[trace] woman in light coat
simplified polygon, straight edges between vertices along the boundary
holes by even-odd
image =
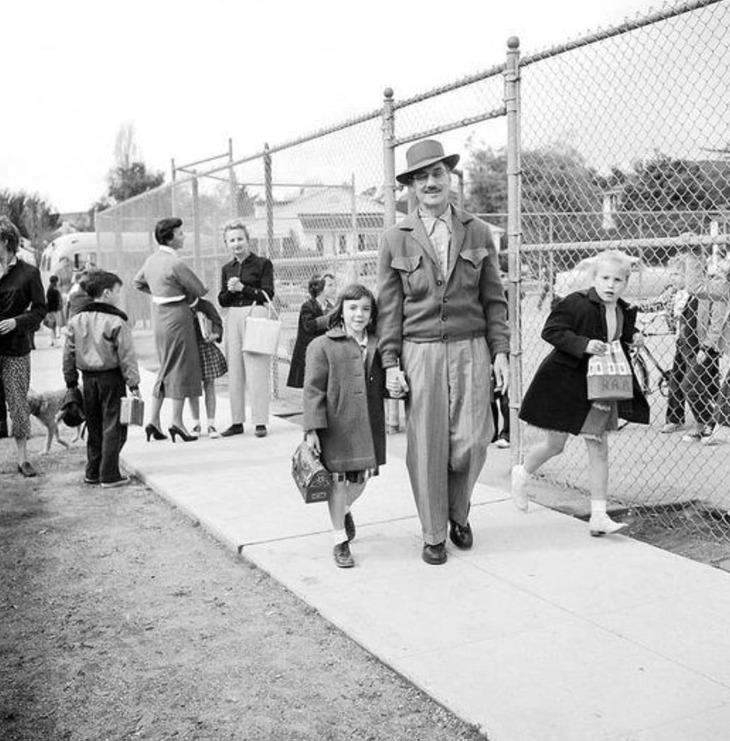
[[[190,308],[208,291],[193,271],[177,254],[185,244],[181,218],[160,219],[155,228],[155,238],[161,247],[148,258],[134,279],[133,284],[140,291],[151,294],[153,305],[153,325],[160,367],[154,389],[150,421],[145,429],[148,441],[152,437],[157,440],[167,438],[161,431],[160,412],[165,396],[173,399],[172,422],[169,432],[174,443],[178,435],[185,442],[197,439],[185,429],[182,417],[185,398],[196,398],[201,396],[202,373],[194,324],[194,315]]]

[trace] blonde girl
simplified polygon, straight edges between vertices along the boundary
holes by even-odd
[[[597,536],[616,532],[626,525],[613,521],[606,512],[608,481],[608,432],[617,429],[618,416],[632,422],[649,424],[649,408],[635,377],[633,381],[633,398],[626,401],[593,402],[588,399],[586,375],[590,356],[606,354],[612,340],[619,339],[627,357],[630,345],[641,341],[641,335],[635,329],[637,308],[630,306],[621,298],[627,288],[632,260],[620,251],[608,250],[585,262],[593,287],[569,294],[554,307],[545,324],[541,337],[554,347],[540,365],[524,397],[519,417],[544,431],[543,439],[528,451],[522,465],[515,466],[512,472],[512,498],[518,508],[527,512],[528,502],[526,488],[529,478],[548,460],[561,453],[570,434],[582,436],[588,453],[591,502],[590,533]]]

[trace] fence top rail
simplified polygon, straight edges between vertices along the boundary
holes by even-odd
[[[556,242],[525,244],[520,246],[520,252],[599,251],[609,249],[644,249],[668,247],[679,247],[698,246],[709,247],[720,244],[730,244],[730,234],[721,234],[714,236],[691,236],[644,238],[636,238],[571,242]]]
[[[633,19],[626,19],[623,23],[585,35],[575,40],[551,47],[542,51],[521,57],[519,64],[524,67],[596,42],[605,40],[665,20],[715,4],[726,2],[726,0],[689,0],[678,5],[661,9]]]

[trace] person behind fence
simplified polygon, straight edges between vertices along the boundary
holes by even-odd
[[[193,310],[195,314],[195,327],[200,357],[204,397],[207,421],[206,429],[208,437],[213,438],[221,437],[216,426],[216,397],[215,380],[227,373],[227,365],[225,357],[216,344],[221,341],[223,332],[223,323],[220,315],[213,304],[202,298],[197,301]],[[202,428],[200,422],[200,404],[197,396],[189,399],[193,420],[192,434],[202,435]]]
[[[86,305],[92,301],[85,289],[85,281],[91,270],[76,271],[73,275],[73,281],[67,296],[67,300],[66,311],[68,320],[74,316]]]
[[[34,477],[37,472],[28,459],[27,444],[31,432],[30,415],[27,398],[30,380],[31,366],[30,354],[32,334],[38,329],[46,313],[45,297],[40,275],[37,268],[19,259],[17,255],[21,238],[19,230],[9,218],[3,215],[0,219],[0,381],[12,426],[12,433],[17,449],[17,469],[24,477]]]
[[[631,268],[631,258],[618,251],[609,250],[587,260],[593,285],[590,289],[573,292],[559,302],[549,315],[542,331],[542,338],[553,346],[553,350],[541,363],[524,397],[519,414],[520,418],[543,431],[543,439],[527,451],[523,464],[514,467],[512,473],[512,498],[517,508],[526,512],[528,507],[527,486],[530,477],[547,461],[562,452],[569,435],[580,435],[585,441],[588,453],[591,501],[590,534],[601,535],[616,532],[626,525],[614,521],[606,511],[609,472],[608,467],[608,432],[617,429],[618,418],[644,424],[649,423],[649,408],[628,360],[629,346],[642,341],[642,335],[635,330],[636,308],[628,305],[621,297],[626,290]],[[627,385],[629,398],[622,401],[589,401],[587,376],[590,356],[603,356],[609,353],[612,341],[619,339],[624,357],[618,369],[631,377]]]
[[[287,386],[294,388],[302,388],[304,383],[306,349],[311,341],[326,331],[329,319],[328,313],[333,307],[331,302],[336,293],[336,285],[334,275],[326,273],[321,276],[315,275],[309,280],[308,287],[309,298],[301,306],[299,316],[297,333],[291,359],[290,368],[287,380]]]
[[[377,311],[374,296],[368,288],[359,284],[352,284],[343,290],[330,317],[330,328],[325,334],[313,340],[307,349],[303,399],[303,424],[305,440],[315,453],[320,454],[323,465],[333,474],[335,481],[328,503],[334,538],[333,554],[336,565],[342,569],[355,566],[349,545],[357,533],[350,508],[363,492],[368,479],[378,473],[378,468],[385,463],[385,421],[383,401],[385,379],[375,334]]]
[[[54,346],[58,337],[59,330],[62,325],[62,315],[61,311],[63,303],[62,299],[62,295],[58,287],[59,279],[57,275],[51,275],[49,279],[49,285],[46,291],[46,297],[47,313],[43,322],[51,332],[51,346]]]
[[[718,373],[722,354],[730,359],[730,257],[726,257],[718,262],[711,274],[703,284],[698,287],[696,294],[699,301],[706,300],[710,302],[708,331],[698,353],[697,362],[711,368],[717,365]],[[730,428],[730,367],[721,383],[710,373],[709,393],[716,391],[712,404],[712,418],[706,429],[711,429],[710,435],[702,434],[701,440],[704,445],[711,446],[717,445],[726,441],[721,435],[721,427]],[[690,400],[693,394],[688,391]]]
[[[223,236],[226,245],[234,258],[223,266],[218,300],[220,305],[229,309],[225,329],[226,355],[229,373],[229,397],[231,413],[231,426],[221,433],[223,438],[244,433],[246,391],[250,399],[251,413],[256,437],[266,437],[271,393],[271,356],[243,351],[247,317],[265,317],[269,315],[266,306],[274,296],[274,275],[272,262],[267,258],[252,253],[247,227],[242,220],[234,220],[225,224]]]
[[[172,423],[168,429],[173,442],[179,437],[185,442],[197,440],[183,424],[184,399],[201,396],[202,373],[193,313],[190,309],[208,290],[193,271],[177,254],[183,247],[185,238],[182,219],[174,217],[160,219],[155,227],[155,237],[159,247],[145,262],[133,281],[135,288],[152,296],[152,316],[156,346],[160,366],[154,388],[149,422],[145,428],[147,439],[168,439],[161,430],[160,413],[165,398],[172,398]]]
[[[101,270],[96,270],[87,277],[85,289],[91,300],[68,322],[63,355],[63,373],[67,388],[77,388],[80,370],[83,383],[83,396],[87,435],[87,461],[84,479],[85,483],[111,489],[129,483],[129,478],[120,472],[119,457],[127,438],[127,427],[120,422],[121,401],[128,386],[133,396],[140,398],[139,386],[140,376],[131,329],[127,316],[120,308],[122,279],[116,274]]]
[[[407,430],[406,462],[423,533],[422,559],[433,566],[447,562],[446,534],[458,549],[470,549],[474,541],[469,519],[471,493],[486,459],[487,449],[494,430],[490,406],[490,378],[493,366],[497,388],[508,389],[509,330],[506,319],[507,307],[490,230],[485,222],[451,205],[451,173],[459,159],[459,154],[446,154],[439,141],[425,140],[412,145],[406,152],[407,168],[397,175],[398,182],[409,186],[419,207],[382,235],[378,264],[378,333],[388,392],[395,397],[406,394]]]

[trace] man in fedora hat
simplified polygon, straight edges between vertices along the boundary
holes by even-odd
[[[507,307],[490,230],[486,223],[450,205],[451,173],[460,155],[446,155],[440,142],[426,139],[413,145],[406,152],[407,168],[396,176],[398,181],[412,189],[419,207],[383,235],[380,247],[378,273],[378,333],[388,392],[395,398],[408,394],[407,449],[406,461],[423,532],[423,560],[430,564],[443,564],[447,557],[445,545],[447,532],[456,547],[471,549],[474,538],[468,520],[472,491],[486,459],[486,450],[494,432],[490,407],[490,378],[493,365],[497,388],[506,390],[508,379],[509,330],[506,319]]]

